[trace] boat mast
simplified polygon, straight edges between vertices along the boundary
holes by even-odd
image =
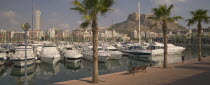
[[[33,16],[34,11],[34,7],[33,0],[32,1],[32,35],[31,44],[33,42],[34,38],[34,28],[33,25],[34,27],[33,21],[34,23],[33,19],[34,15]]]
[[[141,34],[140,27],[140,0],[138,1],[138,5],[139,17],[139,45],[141,45],[141,37],[140,32]]]

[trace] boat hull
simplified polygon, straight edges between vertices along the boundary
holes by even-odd
[[[108,59],[113,60],[121,59],[123,54],[110,54],[110,58]]]
[[[25,65],[25,59],[23,58],[21,59],[10,59],[13,63],[15,67],[24,67]],[[28,58],[27,61],[27,66],[30,66],[34,64],[35,58]]]
[[[53,64],[57,63],[60,59],[60,57],[41,57],[41,61],[48,64]]]
[[[108,56],[98,56],[98,62],[105,62],[111,57]],[[93,56],[92,55],[85,54],[84,53],[83,58],[87,60],[93,61]]]
[[[84,56],[80,54],[76,55],[66,55],[64,54],[65,61],[66,60],[77,60],[82,58]]]
[[[180,48],[182,49],[168,49],[168,54],[176,54],[180,53],[186,49],[184,48]],[[160,49],[156,50],[152,50],[152,55],[163,55],[164,53],[163,54],[164,50],[163,49]]]
[[[124,54],[123,55],[131,56],[132,55],[137,55],[139,57],[148,57],[152,55],[151,52],[151,51],[144,50],[134,51],[130,50],[132,51],[129,50],[124,51]]]

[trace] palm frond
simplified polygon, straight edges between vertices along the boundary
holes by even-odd
[[[198,9],[199,10],[191,11],[190,14],[194,16],[190,19],[189,19],[185,21],[189,21],[188,22],[187,26],[194,24],[196,23],[194,22],[203,22],[207,24],[210,22],[209,19],[210,19],[208,15],[207,16],[208,10]]]
[[[74,4],[76,6],[74,8],[70,8],[70,10],[75,10],[79,12],[81,14],[85,14],[83,15],[87,14],[87,11],[84,5],[79,2],[79,1],[76,0],[71,3]]]
[[[71,3],[75,5],[75,7],[73,8],[71,8],[71,10],[75,10],[79,12],[82,16],[83,14],[83,19],[86,21],[82,23],[81,26],[83,28],[85,28],[90,25],[93,20],[97,20],[98,14],[104,15],[105,14],[109,11],[114,10],[110,8],[114,3],[115,0],[83,0],[81,3],[77,0],[76,0],[73,2]]]
[[[167,16],[169,16],[171,15],[171,11],[174,7],[174,6],[172,3],[168,8],[167,10],[167,14],[166,12]]]
[[[194,24],[195,24],[196,20],[190,19],[185,20],[188,22],[187,25],[189,27]]]
[[[85,21],[91,22],[92,18],[92,16],[90,15],[86,15],[82,17],[86,20]]]
[[[158,20],[160,19],[157,17],[149,17],[146,19]]]
[[[174,17],[170,17],[166,19],[167,21],[172,22],[177,21],[179,19],[184,19],[180,16],[176,16]]]
[[[157,23],[154,23],[154,24],[150,26],[150,30],[154,29],[152,28],[155,27],[157,26]]]
[[[115,0],[100,0],[101,5],[102,5],[107,8],[110,8],[112,5],[113,7],[113,5],[115,2]]]
[[[88,21],[83,22],[80,26],[82,28],[87,28],[91,23]]]

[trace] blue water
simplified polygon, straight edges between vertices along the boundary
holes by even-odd
[[[60,62],[54,65],[51,65],[43,63],[35,63],[27,69],[28,73],[28,77],[27,77],[29,85],[43,85],[70,80],[73,80],[92,76],[92,62],[84,60],[80,60],[65,62]],[[105,63],[99,63],[99,75],[113,73],[127,70],[133,66],[148,65],[161,65],[163,61],[163,56],[153,56],[150,58],[138,58],[129,56],[125,56],[121,58],[123,59],[117,60],[110,60]],[[11,67],[3,65],[1,66],[0,67],[0,85],[23,85],[24,81],[24,68],[19,68],[11,66]],[[181,56],[185,56],[186,60],[196,58],[197,54],[197,48],[191,48],[188,48],[180,54],[169,55],[168,58],[168,62],[171,63],[177,62],[181,61]],[[210,56],[210,49],[206,48],[203,48],[203,55],[208,56]]]

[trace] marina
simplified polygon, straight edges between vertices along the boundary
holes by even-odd
[[[75,80],[92,76],[92,65],[93,65],[91,61],[82,58],[80,59],[67,59],[64,61],[60,61],[56,63],[52,64],[45,63],[39,60],[36,60],[33,65],[28,66],[27,71],[28,75],[27,78],[30,85],[44,85],[59,82],[71,80]],[[161,55],[157,55],[159,56],[152,56],[147,58],[143,57],[133,56],[123,56],[119,59],[114,59],[108,60],[104,62],[99,63],[99,74],[101,75],[119,72],[126,71],[132,67],[135,66],[139,66],[143,65],[154,66],[162,65],[163,61],[163,56]],[[1,69],[0,82],[5,85],[22,85],[24,82],[24,68],[14,66],[9,66],[5,64],[0,66]],[[196,58],[196,52],[195,47],[189,47],[191,48],[187,48],[180,54],[172,54],[168,55],[168,63],[173,63],[180,62],[181,60],[181,56],[185,56],[185,59],[188,60]],[[204,55],[209,56],[210,56],[209,52],[207,51],[210,51],[210,49],[206,48],[203,48],[204,54]],[[12,81],[10,82],[5,82],[7,81]]]
[[[1,0],[0,7],[0,85],[210,85],[210,61],[210,28],[209,24],[210,20],[209,11],[210,5],[206,4],[207,0],[197,1],[199,0]]]

